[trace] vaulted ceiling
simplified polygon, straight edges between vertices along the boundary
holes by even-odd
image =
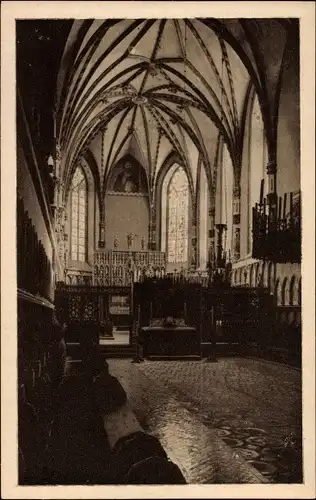
[[[64,180],[68,185],[79,157],[100,137],[102,145],[101,161],[97,161],[97,176],[102,190],[111,167],[117,163],[124,154],[131,153],[138,158],[147,170],[148,179],[154,181],[162,164],[171,151],[177,152],[183,163],[190,171],[194,183],[199,156],[204,166],[209,184],[212,184],[218,139],[221,134],[226,143],[234,168],[239,168],[247,96],[251,85],[255,86],[261,106],[267,133],[268,148],[273,146],[276,104],[278,97],[283,54],[289,33],[294,28],[289,20],[178,19],[113,19],[78,21],[73,22],[61,62],[57,83],[56,107],[57,111],[57,135],[62,154]]]

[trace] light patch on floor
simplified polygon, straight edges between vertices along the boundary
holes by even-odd
[[[146,361],[141,364],[132,364],[130,360],[110,359],[109,364],[111,373],[119,379],[126,391],[134,412],[145,429],[159,438],[171,458],[179,466],[189,483],[209,484],[216,482],[224,483],[239,482],[297,482],[290,464],[283,461],[284,440],[291,434],[299,437],[301,430],[301,375],[299,371],[281,365],[243,358],[227,358],[213,364],[202,361]]]

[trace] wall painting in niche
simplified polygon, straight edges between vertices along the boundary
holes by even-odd
[[[114,181],[113,190],[114,192],[125,193],[146,193],[146,179],[144,171],[142,167],[136,164],[129,161],[125,161],[119,171]]]

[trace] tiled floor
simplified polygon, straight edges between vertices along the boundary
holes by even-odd
[[[135,413],[145,429],[159,438],[171,458],[181,469],[189,483],[275,482],[280,483],[301,482],[301,375],[300,371],[281,365],[258,360],[238,358],[226,358],[214,363],[202,361],[146,361],[140,364],[132,364],[130,360],[109,360],[110,372],[119,379],[126,391]]]

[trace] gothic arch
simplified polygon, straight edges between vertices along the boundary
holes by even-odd
[[[288,279],[289,278],[285,277],[282,284],[281,305],[282,303],[283,307],[284,305],[288,305]]]
[[[156,239],[157,249],[161,249],[162,235],[162,219],[163,215],[162,204],[162,193],[164,180],[170,169],[176,164],[183,168],[188,178],[189,190],[189,241],[192,230],[192,210],[196,205],[195,195],[193,187],[193,181],[191,172],[186,168],[180,156],[177,152],[173,152],[168,155],[160,169],[157,176],[154,187],[154,193],[153,200],[151,200],[153,217],[156,223]],[[191,257],[191,252],[189,247],[189,260]]]
[[[268,275],[268,266],[267,262],[264,261],[262,264],[261,278],[261,282],[263,287],[267,287]]]
[[[95,217],[95,202],[96,190],[95,177],[91,171],[90,164],[85,157],[81,157],[77,163],[76,168],[73,173],[74,175],[78,167],[82,169],[86,183],[87,195],[86,203],[87,217],[86,221],[87,225],[87,255],[84,267],[87,263],[88,268],[93,259],[94,245]],[[71,190],[72,178],[70,180],[68,192],[66,194],[66,198],[67,202],[66,207],[68,215],[68,220],[66,224],[66,231],[69,235],[71,214],[70,213],[70,199],[69,195]],[[72,239],[68,236],[68,254],[70,257],[70,240]]]
[[[194,258],[194,265],[196,265],[196,254],[195,241],[193,249],[192,239],[190,242],[189,219],[189,188],[188,179],[185,171],[180,165],[174,164],[164,179],[162,195],[162,244],[161,250],[166,252],[167,262],[177,265],[186,265],[191,266],[191,260]],[[193,257],[190,260],[189,250],[192,243],[192,248],[191,253]],[[194,214],[192,214],[192,219],[194,218]],[[195,234],[194,230],[191,235]]]
[[[66,204],[67,204],[69,200],[69,196],[71,189],[71,187],[72,179],[78,167],[81,167],[85,177],[87,188],[88,193],[94,192],[95,190],[95,180],[91,170],[90,165],[84,157],[82,157],[77,161],[76,166],[72,173],[69,184],[67,192],[65,194],[65,198]]]
[[[139,185],[137,186],[138,190],[141,194],[149,194],[149,184],[148,179],[147,172],[143,165],[131,154],[125,154],[119,161],[113,165],[107,175],[105,183],[103,192],[103,196],[109,191],[116,191],[116,183],[120,175],[124,174],[124,168],[127,163],[129,163],[134,174],[139,176]]]
[[[259,274],[259,269],[260,265],[258,261],[255,265],[255,284],[256,288],[258,286]]]
[[[280,280],[279,277],[276,281],[275,285],[274,290],[275,301],[277,305],[281,305],[282,301],[282,299],[280,291]]]
[[[245,103],[242,127],[243,132],[241,149],[245,149],[244,159],[242,163],[241,180],[245,182],[248,193],[247,208],[246,218],[247,222],[245,228],[248,254],[252,254],[252,207],[259,201],[261,180],[264,179],[264,193],[267,192],[267,173],[266,166],[268,162],[267,139],[264,122],[263,111],[259,101],[259,97],[253,85],[248,88]]]

